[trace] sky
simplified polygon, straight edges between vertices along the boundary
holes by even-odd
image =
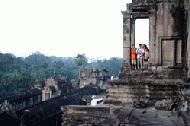
[[[122,57],[123,53],[123,24],[121,11],[126,9],[126,3],[132,0],[0,0],[0,52],[5,53],[12,53],[19,57],[25,57],[29,55],[34,52],[39,52],[44,54],[48,56],[69,57],[74,57],[78,54],[84,53],[87,57],[92,58],[99,58]]]

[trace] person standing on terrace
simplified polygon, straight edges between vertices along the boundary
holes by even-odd
[[[133,44],[132,47],[130,51],[131,63],[131,69],[136,69],[137,68],[136,63],[136,55],[137,57],[136,51],[136,49]]]
[[[143,69],[143,59],[144,49],[142,48],[142,44],[139,44],[139,47],[136,52],[137,54],[137,68],[139,69]]]
[[[149,62],[148,63],[149,57],[149,51],[148,47],[145,47],[144,52],[144,69],[147,70],[148,70],[148,66]]]

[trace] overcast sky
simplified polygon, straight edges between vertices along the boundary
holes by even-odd
[[[126,2],[131,2],[131,0],[0,0],[0,52],[5,53],[12,53],[18,56],[26,57],[33,52],[38,51],[48,56],[73,57],[80,53],[85,53],[87,57],[92,58],[101,58],[118,57],[122,57],[123,44],[122,27],[122,16],[121,11],[126,9]]]

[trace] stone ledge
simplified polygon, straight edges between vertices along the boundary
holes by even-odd
[[[162,111],[156,110],[152,108],[140,109],[135,109],[130,107],[112,106],[99,106],[95,107],[89,106],[64,106],[66,107],[62,107],[63,116],[63,120],[64,126],[70,126],[75,124],[86,125],[84,124],[95,125],[103,126],[110,125],[119,126],[120,124],[124,124],[130,126],[140,126],[138,125],[145,126],[150,126],[157,125],[172,126],[176,125],[180,126],[184,126],[184,122],[182,118],[183,117],[178,117],[176,112]],[[100,107],[102,110],[104,107],[106,113],[105,115],[101,117],[98,113],[102,113],[102,111],[100,111]],[[77,112],[77,114],[76,115],[74,110],[78,110],[82,113],[81,114]],[[97,111],[92,115],[91,111]],[[106,114],[111,113],[108,115]],[[72,112],[72,113],[69,112],[73,111]],[[83,114],[86,113],[85,115]]]

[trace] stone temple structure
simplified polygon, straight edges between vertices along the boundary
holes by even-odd
[[[107,88],[106,100],[104,101],[105,105],[103,106],[92,107],[88,106],[67,106],[62,108],[63,114],[64,125],[89,125],[93,126],[97,125],[104,126],[110,125],[117,126],[156,126],[183,126],[185,125],[190,126],[190,117],[187,113],[190,103],[190,28],[190,0],[132,0],[132,3],[127,4],[127,10],[122,12],[123,16],[123,64],[121,69],[120,78],[116,80],[109,81]],[[149,34],[150,66],[148,71],[138,70],[132,70],[130,67],[130,50],[133,44],[135,45],[135,19],[149,19]],[[175,112],[171,112],[172,110],[176,110]]]
[[[79,87],[82,88],[89,85],[95,85],[101,88],[102,89],[106,89],[107,81],[108,80],[107,71],[104,69],[80,69],[79,78]]]
[[[190,58],[189,49],[190,42],[189,27],[190,18],[189,13],[189,1],[177,0],[133,0],[133,2],[127,5],[127,10],[122,12],[123,16],[123,64],[120,76],[120,80],[110,82],[108,89],[108,101],[114,102],[131,103],[135,101],[140,101],[140,100],[152,103],[153,105],[157,100],[169,99],[175,101],[180,99],[183,93],[182,89],[189,87],[188,81],[189,79],[189,70],[190,72],[189,62]],[[130,50],[133,44],[135,46],[135,20],[140,19],[145,19],[149,19],[149,32],[150,68],[149,72],[144,72],[137,70],[135,71],[130,69]]]
[[[57,81],[55,79],[51,78],[50,78],[45,81],[45,85],[42,91],[42,101],[45,101],[50,99],[53,98],[57,97],[61,95],[61,90],[59,86]]]
[[[183,2],[183,0],[133,0],[133,3],[127,5],[127,10],[122,12],[123,16],[123,58],[127,66],[130,64],[130,49],[133,44],[135,44],[135,19],[144,19],[149,18],[149,40],[150,58],[150,62],[152,66],[160,67],[164,68],[165,67],[177,67],[182,68],[186,70],[189,69],[189,63],[188,48],[189,44],[187,40],[188,38],[188,24],[187,20],[188,20],[187,12],[188,6],[187,1]],[[186,76],[190,76],[186,72],[185,70]]]

